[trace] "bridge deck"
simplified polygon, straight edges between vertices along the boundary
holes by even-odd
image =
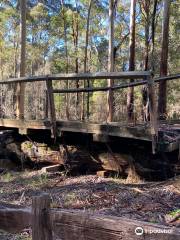
[[[116,122],[99,124],[95,123],[76,121],[57,121],[56,124],[57,136],[60,136],[60,132],[71,132],[82,133],[103,135],[108,136],[112,136],[116,137],[133,139],[147,141],[151,142],[152,140],[151,129],[149,124],[139,124],[135,125],[131,124],[132,125],[121,124]],[[162,122],[159,126],[159,133],[165,135],[163,142],[161,138],[160,148],[164,151],[172,151],[179,148],[179,138],[176,137],[180,135],[180,121],[178,122],[171,123],[167,122]],[[51,124],[49,120],[27,120],[5,119],[0,119],[0,127],[11,128],[18,128],[20,133],[25,134],[27,133],[29,129],[51,130]]]

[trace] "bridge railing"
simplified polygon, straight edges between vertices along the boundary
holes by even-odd
[[[44,119],[48,118],[48,102],[47,82],[53,81],[52,85],[54,87],[53,91],[54,97],[56,114],[58,119],[81,120],[95,121],[99,123],[108,122],[107,116],[109,111],[112,110],[109,105],[112,104],[114,107],[112,114],[116,117],[110,121],[118,121],[123,119],[119,116],[125,116],[126,108],[124,102],[126,93],[122,92],[124,88],[126,91],[128,86],[131,86],[127,83],[121,83],[130,79],[136,80],[139,79],[142,85],[147,77],[151,75],[150,72],[129,72],[107,73],[102,72],[100,73],[70,74],[62,74],[42,76],[38,76],[9,79],[5,81],[0,81],[0,101],[1,117],[10,118],[22,118],[34,120],[37,119]],[[114,102],[107,102],[107,92],[114,92]],[[107,79],[113,79],[116,83],[111,88],[107,86]],[[25,82],[26,84],[25,90],[23,92],[18,90],[20,83],[22,86]],[[90,83],[87,87],[86,81]],[[96,115],[100,115],[100,117],[96,117]],[[122,97],[124,95],[124,100]],[[121,101],[121,97],[123,101]],[[102,86],[104,87],[97,87]]]
[[[71,120],[92,121],[92,120],[98,123],[107,123],[115,121],[120,123],[124,122],[128,125],[126,104],[127,90],[128,88],[138,89],[138,91],[134,93],[133,122],[135,123],[142,120],[141,113],[142,108],[141,101],[137,104],[136,100],[141,93],[142,85],[147,85],[147,99],[149,103],[151,132],[153,137],[153,142],[156,142],[158,128],[157,111],[157,96],[156,91],[157,87],[155,83],[162,81],[166,81],[180,79],[180,74],[159,78],[153,78],[151,72],[147,71],[135,72],[137,71],[131,71],[129,72],[103,72],[97,73],[61,74],[41,76],[24,77],[5,80],[6,81],[0,81],[0,118],[20,119],[21,120],[47,120],[51,122],[53,136],[55,137],[56,133],[56,121],[64,119]],[[109,78],[114,80],[114,85],[109,87],[107,83]],[[107,97],[112,91],[114,96],[113,100],[109,101]],[[113,117],[110,121],[108,117],[109,114]],[[138,104],[138,110],[135,109]]]

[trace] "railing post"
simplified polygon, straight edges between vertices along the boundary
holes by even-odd
[[[150,119],[150,123],[152,139],[152,150],[153,154],[155,154],[157,149],[158,133],[158,123],[157,112],[157,108],[155,96],[155,90],[154,81],[152,75],[148,77],[147,76],[148,92],[149,103]]]
[[[114,94],[112,89],[109,89],[107,97],[108,107],[107,111],[108,115],[107,118],[107,122],[112,122],[113,120],[114,112],[114,108],[113,104],[114,100]],[[108,87],[111,87],[109,88],[113,87],[114,81],[112,79],[108,79]]]
[[[19,119],[24,119],[24,98],[25,88],[25,84],[23,83],[17,83],[16,96],[16,118]]]
[[[48,79],[47,77],[46,84],[47,88],[48,100],[50,113],[51,121],[51,133],[52,139],[53,137],[56,141],[56,118],[55,105],[54,100],[53,89],[52,80],[48,80]]]
[[[32,200],[32,240],[51,240],[53,239],[52,234],[52,230],[51,225],[49,212],[51,200],[49,194],[43,193],[45,194],[43,194],[39,196],[34,196]]]

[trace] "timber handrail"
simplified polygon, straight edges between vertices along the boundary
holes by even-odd
[[[51,197],[46,193],[43,194],[33,197],[32,208],[22,208],[14,206],[9,208],[0,206],[0,229],[14,233],[20,232],[26,228],[32,228],[32,240],[52,240],[57,238],[57,237],[63,240],[75,240],[79,239],[83,240],[87,239],[98,240],[108,240],[106,239],[116,240],[120,239],[125,240],[137,240],[141,239],[150,240],[180,240],[180,229],[147,222],[118,217],[103,215],[85,213],[84,211],[69,210],[61,209],[50,209]]]
[[[140,79],[149,76],[151,76],[151,72],[149,71],[129,71],[127,72],[107,72],[87,73],[79,73],[59,74],[40,76],[21,77],[19,78],[11,78],[6,80],[2,80],[1,79],[0,84],[5,84],[23,82],[33,82],[37,81],[56,80],[61,80],[59,81],[66,80],[82,80],[87,79],[91,80],[98,79],[110,79],[108,78],[115,79]]]
[[[148,81],[147,80],[143,80],[139,81],[134,82],[118,84],[119,85],[115,85],[112,87],[99,87],[81,88],[61,89],[54,89],[53,92],[56,93],[70,93],[87,92],[95,92],[102,91],[117,90],[126,88],[130,87],[134,87],[144,85],[148,83]],[[154,81],[155,83],[166,80],[167,81],[178,79],[180,79],[180,74],[178,75],[173,75],[165,77],[155,78],[154,77]]]
[[[8,84],[22,82],[29,82],[59,80],[59,81],[66,80],[82,80],[86,79],[93,80],[98,79],[98,80],[111,78],[112,79],[143,79],[139,81],[117,85],[110,88],[109,87],[99,88],[93,88],[96,91],[107,91],[110,89],[114,90],[123,88],[132,87],[143,85],[147,84],[147,80],[143,80],[149,76],[153,76],[152,75],[150,71],[143,71],[137,72],[133,71],[129,71],[127,72],[107,72],[87,73],[82,73],[76,74],[78,73],[62,74],[49,75],[35,76],[25,77],[15,78],[11,78],[6,80],[2,80],[1,79],[0,84]],[[154,78],[154,82],[168,81],[178,79],[180,79],[180,73],[176,73],[178,74],[175,74],[163,77]],[[79,92],[88,91],[92,92],[92,88],[84,88],[82,89],[78,89]]]

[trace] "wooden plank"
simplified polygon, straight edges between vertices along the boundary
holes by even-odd
[[[9,119],[0,119],[0,127],[12,128],[27,129],[51,129],[51,125],[50,121],[36,120],[25,120]]]
[[[180,149],[180,145],[179,142],[172,142],[170,143],[159,143],[157,146],[159,152],[172,152],[176,150]]]
[[[56,121],[57,134],[59,134],[63,131],[71,132],[86,133],[98,134],[110,136],[114,136],[127,138],[138,139],[146,141],[151,141],[151,135],[149,127],[139,126],[129,127],[125,125],[120,125],[119,123],[103,124],[98,124],[90,123],[75,121]],[[45,129],[49,130],[51,129],[51,125],[50,121],[30,120],[24,120],[24,121],[13,119],[15,120],[7,119],[0,119],[0,127],[14,128],[33,129]]]
[[[59,134],[61,131],[74,132],[86,133],[99,134],[111,136],[115,136],[125,138],[129,138],[142,140],[147,141],[151,141],[151,134],[150,129],[149,127],[139,126],[129,127],[131,126],[122,125],[117,123],[105,124],[98,124],[81,122],[73,121],[57,121],[57,127]]]
[[[25,84],[23,83],[17,83],[16,92],[16,118],[19,119],[24,119],[24,100],[25,88]]]
[[[108,73],[108,72],[88,73],[82,73],[76,74],[78,73],[67,74],[47,75],[26,77],[14,78],[9,79],[0,81],[0,84],[6,84],[22,82],[27,82],[46,81],[48,77],[49,81],[51,80],[61,80],[59,81],[66,80],[76,80],[74,81],[87,79],[91,80],[97,79],[110,79],[108,78],[115,79],[128,79],[132,78],[137,79],[142,79],[147,76],[151,76],[150,72],[143,71],[139,72],[131,71],[129,72],[112,72]],[[171,75],[164,77],[155,78],[154,81],[157,82],[163,81],[165,80],[169,81],[170,80],[179,80],[180,78],[180,74],[178,73],[179,74]],[[147,81],[140,81],[136,83],[138,84],[133,86],[143,85],[147,83]]]
[[[57,165],[46,166],[48,167],[44,167],[39,171],[42,173],[57,172],[59,171],[61,166],[63,165],[59,164],[55,164]]]
[[[82,88],[80,88],[76,89],[78,88],[66,89],[54,89],[53,92],[56,93],[70,93],[87,92],[96,92],[107,91],[111,90],[112,91],[122,89],[124,88],[137,86],[146,84],[147,82],[145,79],[144,81],[140,81],[128,83],[123,84],[115,85],[111,87],[92,87],[86,88],[88,87]]]
[[[172,240],[180,240],[180,230],[176,228],[172,228],[165,226],[139,221],[118,217],[105,216],[101,215],[91,215],[83,212],[63,210],[56,211],[51,209],[51,217],[52,227],[54,232],[56,236],[62,240],[88,240],[117,240],[121,239],[126,240]],[[143,228],[143,235],[136,235],[135,231],[137,227]],[[160,231],[162,233],[156,233]]]
[[[140,81],[132,82],[128,83],[124,83],[116,85],[109,87],[98,87],[84,88],[62,89],[54,89],[53,93],[70,93],[87,92],[94,92],[109,91],[109,90],[113,91],[126,88],[131,87],[141,86],[146,84],[149,82],[146,80],[142,80]],[[154,79],[154,82],[159,82],[165,80],[171,80],[180,79],[180,75],[172,76],[158,78]]]
[[[55,105],[54,100],[53,89],[52,80],[50,81],[46,80],[47,91],[48,97],[49,108],[51,120],[51,126],[52,124],[51,133],[52,138],[56,139],[56,118]]]
[[[38,196],[34,196],[32,204],[32,213],[31,209],[18,207],[19,206],[0,205],[0,229],[10,232],[15,233],[19,232],[28,227],[32,227],[32,240],[51,240],[57,238],[63,240],[111,240],[117,240],[121,239],[126,240],[180,240],[180,229],[178,228],[165,226],[157,224],[129,219],[121,217],[117,217],[104,215],[90,214],[83,211],[78,211],[50,209],[50,196],[45,193]]]
[[[52,233],[50,221],[49,212],[50,204],[51,200],[49,194],[44,193],[39,196],[37,196],[33,197],[32,204],[32,240],[52,240]]]
[[[150,120],[151,129],[152,141],[152,151],[155,155],[157,149],[158,135],[158,124],[157,113],[157,109],[155,97],[155,90],[154,81],[152,77],[148,77],[147,79],[148,83],[148,94],[149,102]]]
[[[154,79],[155,82],[167,81],[172,80],[178,80],[179,79],[180,81],[180,73],[176,73],[178,74],[175,74],[167,76],[155,78]]]
[[[128,71],[126,72],[107,72],[87,73],[79,73],[59,74],[53,75],[39,76],[25,77],[8,79],[3,81],[0,81],[0,84],[4,84],[20,82],[25,82],[42,81],[46,81],[48,77],[49,82],[51,80],[76,80],[93,79],[91,80],[98,79],[110,79],[108,78],[115,79],[130,79],[128,78],[140,79],[146,76],[148,76],[152,74],[148,71]]]
[[[22,230],[31,226],[31,209],[25,208],[15,208],[7,206],[6,207],[0,206],[0,229],[6,231],[13,233],[16,233],[22,231]]]

